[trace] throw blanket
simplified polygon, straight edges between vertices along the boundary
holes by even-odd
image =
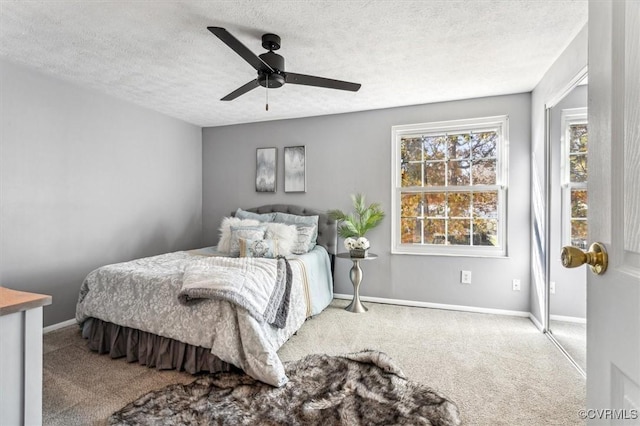
[[[181,304],[188,305],[204,299],[215,299],[229,301],[247,310],[250,315],[260,322],[266,322],[278,328],[283,328],[286,324],[288,314],[292,277],[291,267],[283,256],[276,259],[254,258],[237,258],[213,257],[200,260],[191,264],[185,268],[182,287],[178,297]]]

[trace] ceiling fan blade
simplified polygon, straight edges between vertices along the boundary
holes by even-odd
[[[256,79],[249,82],[227,95],[220,100],[223,101],[229,101],[233,100],[242,95],[259,86],[259,81]]]
[[[228,46],[258,71],[263,70],[274,71],[269,65],[256,55],[224,28],[218,27],[207,27],[207,29],[215,35]]]
[[[361,86],[361,84],[326,78],[301,74],[286,72],[286,83],[304,85],[328,88],[351,91],[355,92],[359,90]]]

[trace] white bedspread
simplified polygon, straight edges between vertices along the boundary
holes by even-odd
[[[224,361],[238,366],[254,378],[275,386],[282,386],[288,381],[282,364],[276,352],[304,322],[310,309],[307,305],[308,290],[304,287],[307,280],[305,264],[299,259],[290,259],[293,280],[291,289],[289,313],[285,327],[280,329],[255,319],[245,310],[227,301],[206,300],[193,306],[184,306],[178,302],[184,271],[191,263],[200,261],[203,257],[185,252],[176,252],[102,267],[95,270],[88,275],[82,285],[76,312],[76,320],[80,323],[91,317],[152,333],[193,345],[210,348],[212,353]]]

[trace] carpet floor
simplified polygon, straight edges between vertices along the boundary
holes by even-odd
[[[349,301],[335,300],[323,313],[308,321],[279,351],[282,361],[296,360],[313,353],[335,355],[367,349],[373,349],[384,352],[394,359],[410,380],[426,384],[457,403],[464,424],[476,426],[493,425],[525,426],[550,425],[584,425],[577,412],[585,406],[585,381],[556,347],[525,318],[366,303],[369,311],[360,315],[342,310]],[[74,425],[105,424],[109,415],[146,392],[174,383],[189,383],[195,379],[192,375],[171,371],[161,371],[95,354],[87,349],[77,327],[71,326],[44,335],[44,368],[43,421],[45,425]]]

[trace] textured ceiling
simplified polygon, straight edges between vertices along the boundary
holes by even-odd
[[[1,1],[0,6],[0,57],[201,126],[211,126],[348,112],[530,91],[587,21],[587,1],[538,0],[394,1],[164,1]],[[285,57],[288,71],[362,83],[358,93],[291,85],[269,91],[269,112],[264,111],[265,89],[259,88],[229,103],[218,99],[256,77],[252,67],[208,31],[207,26],[223,26],[256,54],[264,53],[259,36],[270,31],[282,37],[282,48],[277,52]]]

